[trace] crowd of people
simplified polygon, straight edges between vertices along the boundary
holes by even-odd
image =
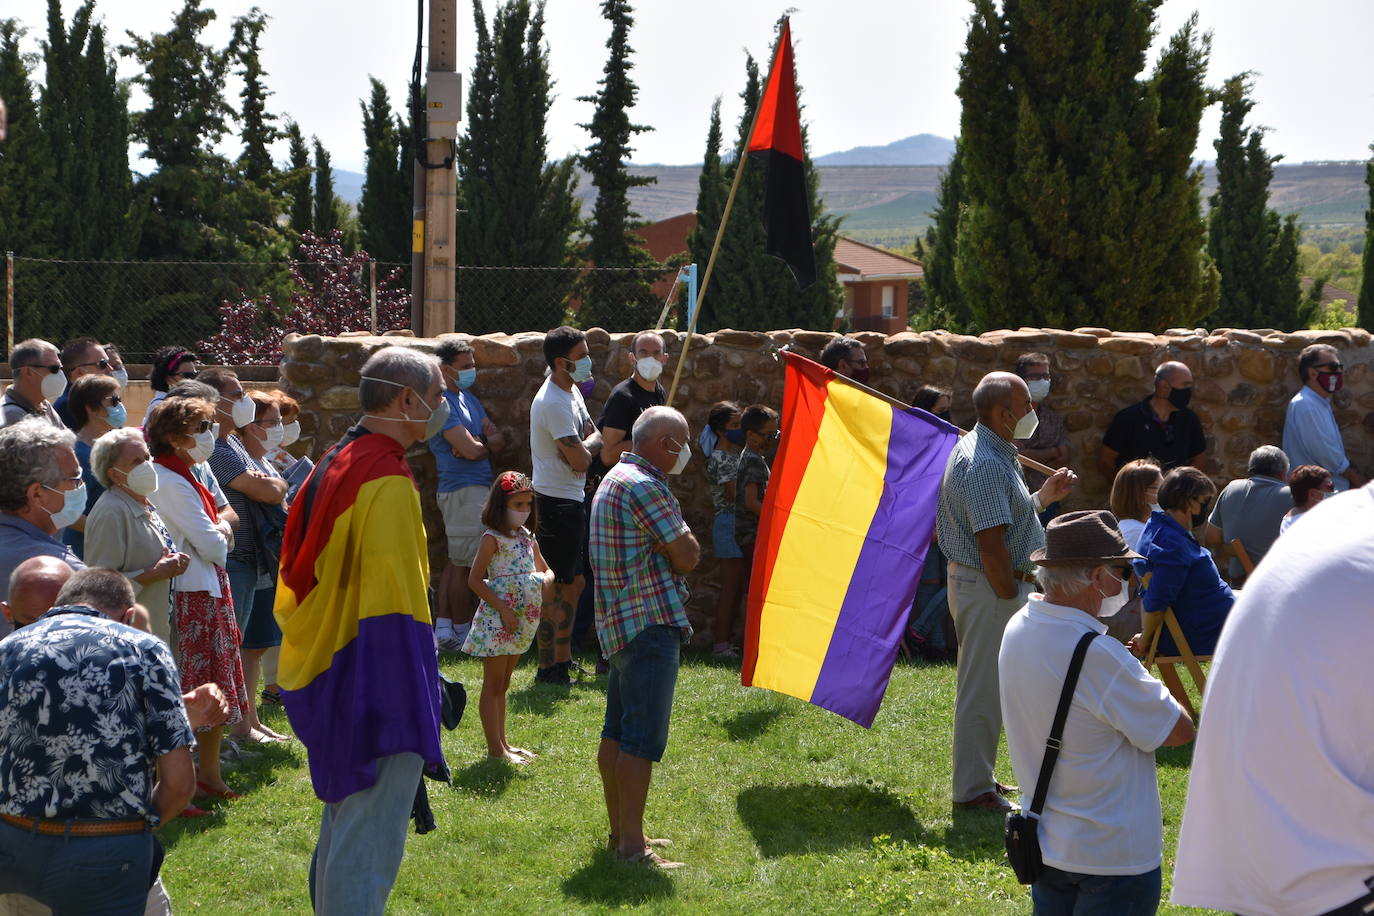
[[[573,651],[588,652],[606,678],[606,711],[597,755],[613,849],[622,860],[678,869],[643,825],[653,766],[665,752],[681,647],[691,639],[685,580],[708,543],[719,565],[710,654],[725,663],[737,659],[740,616],[781,427],[776,405],[715,403],[696,436],[659,383],[669,355],[662,335],[646,330],[629,341],[634,364],[594,420],[585,400],[595,383],[586,335],[566,326],[544,336],[547,376],[530,406],[528,475],[481,403],[475,352],[462,337],[441,338],[432,356],[402,346],[379,349],[359,371],[360,420],[314,464],[287,451],[300,435],[300,405],[281,391],[248,390],[231,369],[202,367],[192,351],[170,346],[156,354],[148,380],[155,394],[139,429],[128,422],[126,372],[114,347],[81,337],[61,347],[36,339],[14,347],[0,433],[0,601],[16,633],[0,642],[0,849],[22,865],[0,871],[0,890],[61,912],[76,898],[120,912],[171,907],[157,879],[157,827],[178,816],[202,816],[197,800],[237,799],[220,759],[253,744],[302,741],[324,811],[309,883],[317,912],[381,912],[400,864],[417,781],[445,769],[438,736],[443,705],[436,648],[483,659],[479,714],[489,756],[519,766],[537,755],[507,735],[506,697],[519,656],[536,646],[536,683],[559,687],[584,674]],[[1280,536],[1329,495],[1365,482],[1346,454],[1330,403],[1344,376],[1337,350],[1317,345],[1302,352],[1282,444],[1254,449],[1246,477],[1218,490],[1204,471],[1207,438],[1190,404],[1193,376],[1182,362],[1159,366],[1151,393],[1114,416],[1096,459],[1112,480],[1110,510],[1060,511],[1077,484],[1066,421],[1051,407],[1052,361],[1043,353],[1022,354],[1012,372],[990,372],[970,393],[978,424],[954,446],[941,486],[936,527],[903,636],[907,652],[957,661],[952,793],[955,808],[1011,812],[1018,790],[994,774],[1004,722],[1014,770],[1023,785],[1035,780],[1075,635],[1098,633],[1136,597],[1140,629],[1089,645],[1065,727],[1062,759],[1039,814],[1046,872],[1031,890],[1037,913],[1070,913],[1089,892],[1113,912],[1152,912],[1160,897],[1160,807],[1152,751],[1194,738],[1181,683],[1162,684],[1137,662],[1171,610],[1196,654],[1225,656],[1235,614],[1283,552],[1298,535]],[[431,578],[419,496],[404,455],[422,443],[434,454],[447,563]],[[71,851],[36,838],[60,835],[131,851],[137,865],[78,886],[66,876]],[[693,440],[713,503],[709,532],[693,533],[669,484],[694,458]],[[824,366],[862,387],[872,373],[862,343],[840,336],[819,355]],[[42,715],[68,670],[80,670],[85,700]],[[927,386],[914,393],[914,406],[947,420],[955,392]],[[284,703],[294,736],[270,729],[257,709]],[[119,757],[120,779],[93,779],[90,768]],[[84,769],[52,763],[63,754],[80,754]],[[1022,470],[1027,458],[1053,473]],[[1276,589],[1298,580],[1275,573]]]

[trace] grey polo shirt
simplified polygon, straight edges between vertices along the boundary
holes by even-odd
[[[1044,530],[1039,520],[1018,460],[1016,446],[980,423],[957,443],[950,455],[941,486],[938,507],[937,534],[939,546],[950,561],[976,569],[983,569],[975,535],[980,531],[1002,525],[1008,526],[1005,539],[1014,569],[1029,573],[1034,570],[1029,554],[1045,544]]]
[[[1251,560],[1256,563],[1266,554],[1278,536],[1284,515],[1294,507],[1289,487],[1275,478],[1259,475],[1246,479],[1234,480],[1222,490],[1209,517],[1209,523],[1220,529],[1226,542],[1239,538]],[[1230,572],[1233,579],[1244,576],[1244,571],[1239,561],[1233,557],[1230,561]]]
[[[36,416],[46,419],[58,429],[68,430],[50,402],[43,401],[37,406],[31,404],[11,386],[5,392],[0,401],[0,426],[7,426],[17,423],[29,416]]]

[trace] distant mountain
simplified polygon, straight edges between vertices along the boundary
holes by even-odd
[[[350,204],[356,209],[360,200],[365,176],[361,173],[335,168],[333,168],[334,192],[342,199]]]
[[[955,145],[953,140],[929,134],[918,134],[881,146],[862,146],[845,151],[826,154],[812,159],[817,166],[902,166],[945,165],[954,153]]]

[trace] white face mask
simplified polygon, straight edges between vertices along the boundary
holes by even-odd
[[[1042,402],[1049,394],[1051,387],[1051,381],[1047,379],[1028,380],[1027,384],[1031,398],[1036,403]]]
[[[690,446],[684,443],[677,455],[676,461],[668,473],[671,475],[680,475],[688,464],[691,456]]]
[[[55,513],[48,511],[55,528],[60,529],[67,527],[79,519],[85,513],[86,499],[86,489],[83,483],[73,490],[61,491],[43,484],[44,488],[60,494],[64,498],[63,507]]]
[[[512,530],[518,530],[523,527],[530,514],[530,510],[522,510],[506,509],[507,522]]]
[[[267,451],[270,451],[280,446],[284,440],[285,430],[283,426],[279,424],[278,425],[265,428],[265,439],[264,443]]]
[[[227,411],[222,408],[218,408],[218,413],[231,417],[232,422],[235,429],[241,429],[254,421],[256,412],[255,403],[246,395],[232,403],[232,409]]]
[[[421,422],[425,423],[424,437],[427,441],[442,432],[450,416],[451,409],[447,398],[440,396],[438,403],[435,407],[429,407],[424,401],[423,396],[413,388],[390,380],[372,377],[362,377],[363,380],[377,382],[401,388],[408,388],[415,393],[422,406],[430,411],[426,418],[414,418],[407,416],[400,418],[390,418],[364,414],[364,418],[370,418],[383,421],[401,419],[410,422]]]
[[[187,451],[193,463],[198,464],[205,462],[213,453],[217,437],[218,423],[211,430],[192,435],[196,443]]]
[[[1097,614],[1099,618],[1112,617],[1123,608],[1129,599],[1128,591],[1124,580],[1118,580],[1120,583],[1117,595],[1107,596],[1099,587],[1098,592],[1104,598]],[[1115,574],[1108,573],[1115,579]]]
[[[1038,415],[1035,410],[1030,410],[1017,421],[1011,437],[1018,440],[1028,439],[1033,436],[1038,427]]]
[[[299,421],[293,421],[283,426],[283,436],[279,446],[284,447],[289,446],[295,443],[300,437],[301,429]]]
[[[125,478],[125,488],[145,498],[158,490],[158,478],[155,467],[150,461],[142,461],[124,474]]]
[[[639,376],[644,379],[651,382],[657,380],[662,374],[664,367],[663,363],[656,357],[648,356],[637,360],[636,365],[636,371]]]
[[[34,370],[46,373],[42,378],[41,387],[41,393],[44,399],[50,402],[56,401],[65,392],[67,384],[64,375],[60,372],[48,373],[46,369],[38,369]]]
[[[129,383],[129,375],[127,369],[117,369],[111,371],[111,375],[118,383],[122,389],[127,388]]]

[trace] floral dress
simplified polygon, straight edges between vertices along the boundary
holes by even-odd
[[[513,632],[506,632],[499,612],[484,600],[479,605],[462,648],[469,655],[481,657],[522,654],[531,644],[540,619],[544,575],[536,571],[534,556],[534,537],[523,527],[512,537],[487,528],[483,534],[495,539],[497,548],[489,563],[485,582],[501,599],[515,611],[517,626]]]

